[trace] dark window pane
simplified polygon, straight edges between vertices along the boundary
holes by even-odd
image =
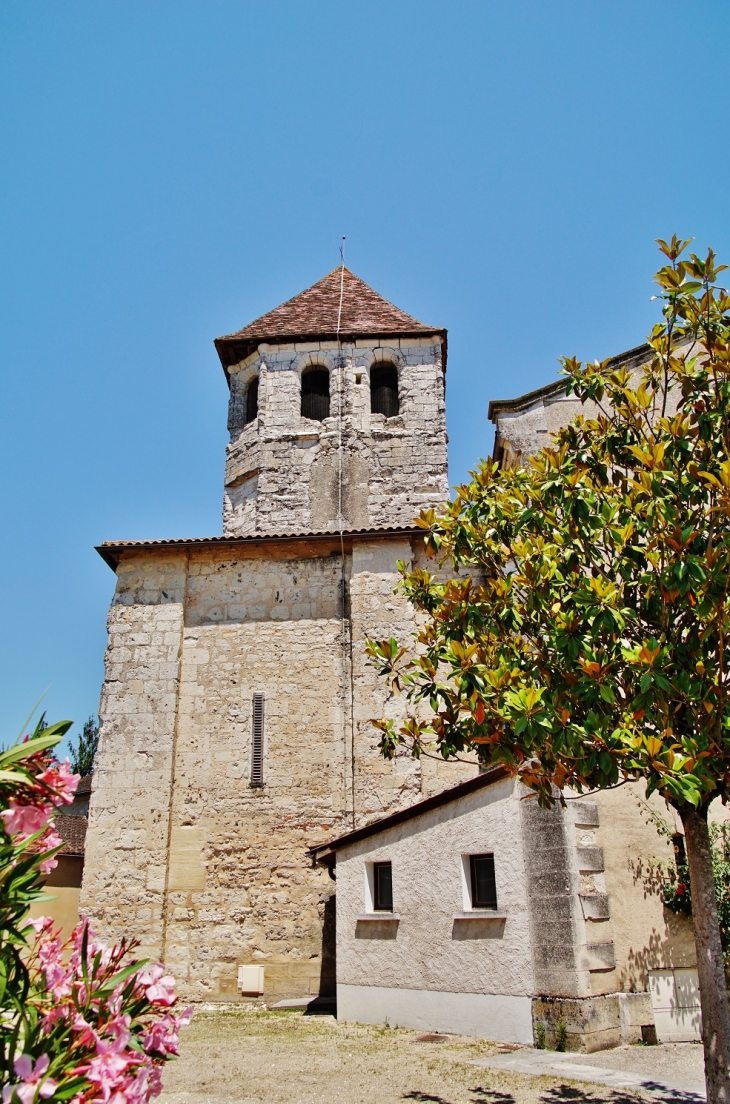
[[[259,379],[256,377],[249,383],[246,394],[246,410],[245,423],[248,424],[256,419],[258,412],[258,395]]]
[[[485,855],[474,855],[470,857],[471,872],[472,908],[497,909],[497,904],[494,859],[492,854]]]
[[[399,412],[398,385],[398,375],[397,370],[393,364],[382,364],[372,367],[370,375],[371,397],[371,412],[382,414],[388,417],[396,416]]]
[[[392,866],[390,862],[374,864],[374,882],[375,894],[374,909],[380,911],[392,911],[393,906],[392,889]]]
[[[301,385],[301,413],[303,417],[321,421],[330,416],[329,372],[322,368],[313,368],[305,371],[302,376]]]

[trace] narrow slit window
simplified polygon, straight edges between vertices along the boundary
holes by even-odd
[[[497,902],[494,858],[494,854],[470,855],[471,889],[471,895],[472,909],[497,909]]]
[[[304,371],[301,378],[301,416],[311,419],[321,421],[330,416],[330,404],[329,373],[327,369],[322,367],[312,367]]]
[[[252,737],[251,786],[263,786],[264,722],[264,693],[254,693],[253,698]]]
[[[259,378],[257,375],[249,383],[246,393],[246,401],[245,424],[248,424],[256,419],[258,414],[258,400]]]
[[[371,413],[383,414],[387,418],[396,416],[399,412],[398,373],[395,365],[388,363],[381,363],[372,367],[370,375],[371,403]]]
[[[393,906],[392,881],[392,864],[388,862],[374,863],[373,873],[374,893],[374,910],[392,912]]]

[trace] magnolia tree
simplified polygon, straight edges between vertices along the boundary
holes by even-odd
[[[57,865],[55,855],[61,842],[52,825],[55,810],[71,802],[78,780],[66,762],[60,765],[49,753],[70,727],[70,721],[43,728],[41,721],[32,737],[0,754],[0,1038],[0,1069],[4,1104],[28,1104],[47,1099],[83,1104],[98,1102],[142,1104],[161,1091],[161,1066],[177,1052],[179,1028],[190,1020],[191,1011],[175,1012],[174,980],[159,966],[133,959],[134,942],[108,946],[96,940],[84,919],[65,943],[49,917],[28,921],[28,906],[43,897],[43,876]]]
[[[503,764],[548,806],[568,787],[581,793],[639,779],[676,809],[685,830],[702,1009],[708,1100],[730,1102],[730,1026],[708,825],[708,807],[718,796],[725,802],[730,780],[730,349],[730,296],[717,282],[722,270],[711,251],[703,261],[675,238],[659,245],[667,261],[657,274],[664,319],[650,334],[651,359],[639,372],[564,359],[567,391],[592,405],[522,469],[505,471],[485,461],[448,506],[421,515],[428,552],[459,572],[445,583],[429,572],[402,567],[402,587],[424,622],[415,647],[403,648],[394,640],[368,643],[370,655],[385,677],[411,697],[414,714],[402,726],[380,721],[382,752],[390,758],[404,741],[416,755],[432,743],[445,758],[474,748],[483,763]],[[430,704],[427,720],[417,703]]]

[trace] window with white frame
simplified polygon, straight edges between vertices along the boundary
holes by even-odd
[[[371,913],[393,913],[393,895],[392,864],[389,860],[365,863],[366,879],[365,887],[366,893],[366,912]]]
[[[464,904],[466,908],[473,910],[497,910],[497,899],[494,857],[493,853],[462,855],[465,896]]]

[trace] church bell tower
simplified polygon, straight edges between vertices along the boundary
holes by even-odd
[[[447,444],[444,395],[447,331],[425,325],[391,304],[346,268],[340,266],[310,288],[235,333],[217,339],[215,343],[230,389],[229,416],[230,443],[227,448],[223,517],[224,536],[259,535],[366,529],[410,525],[420,510],[448,499]]]

